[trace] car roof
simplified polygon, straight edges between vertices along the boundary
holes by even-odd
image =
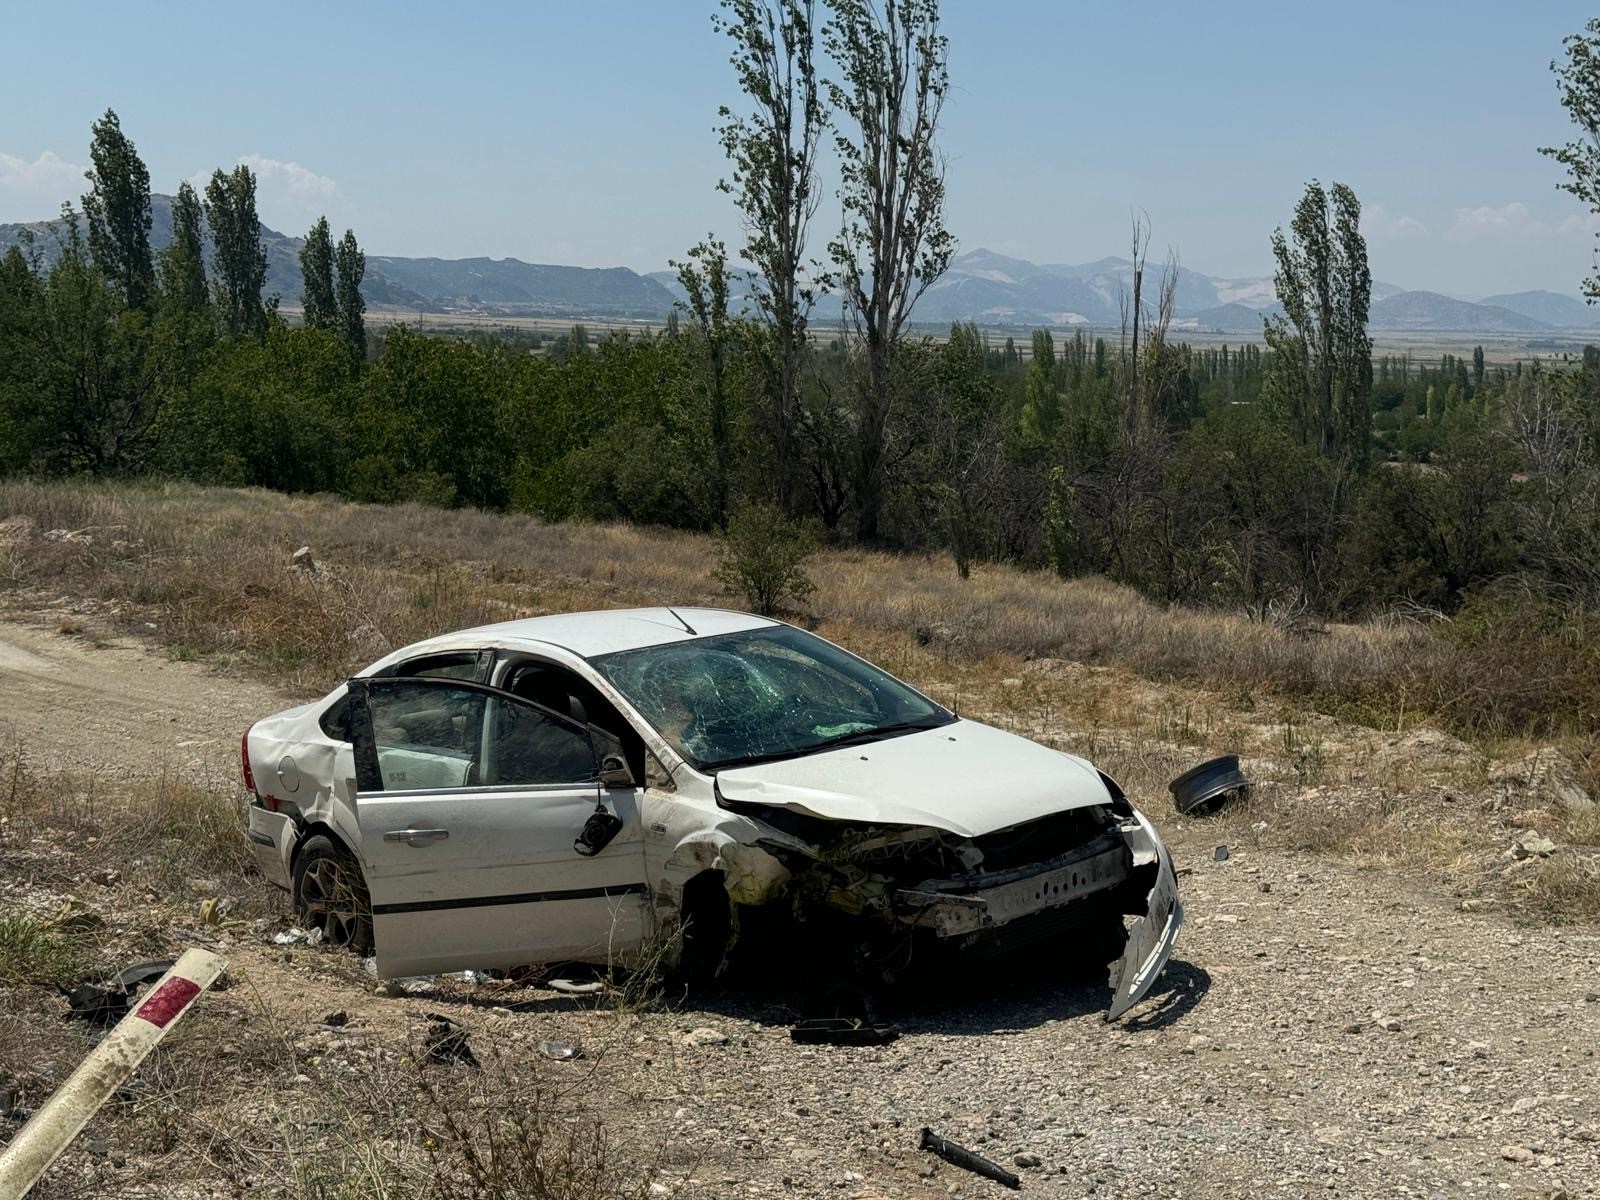
[[[718,609],[685,607],[672,609],[660,608],[615,609],[548,615],[503,622],[449,633],[408,646],[387,656],[375,667],[406,660],[428,652],[472,648],[497,648],[532,642],[556,646],[586,658],[614,652],[772,626],[779,622],[747,613]]]

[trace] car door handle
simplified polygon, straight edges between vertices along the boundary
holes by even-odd
[[[402,843],[421,848],[434,842],[448,840],[449,834],[446,829],[403,829],[385,832],[382,839],[386,842]]]

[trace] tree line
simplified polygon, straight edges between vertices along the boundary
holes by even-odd
[[[82,216],[68,208],[54,262],[15,248],[0,261],[0,466],[43,473],[150,473],[388,502],[405,500],[715,530],[752,505],[834,540],[948,554],[960,575],[990,560],[1120,580],[1163,602],[1236,606],[1263,616],[1351,616],[1398,608],[1449,613],[1512,603],[1558,625],[1600,602],[1600,352],[1575,365],[1507,368],[1472,359],[1374,356],[1366,326],[1372,283],[1354,190],[1313,181],[1270,242],[1281,314],[1266,322],[1263,344],[1193,347],[1173,334],[1176,261],[1148,265],[1149,222],[1135,220],[1122,328],[1107,336],[1039,330],[1022,346],[963,323],[932,339],[910,325],[916,301],[945,271],[955,244],[943,223],[944,161],[937,138],[949,77],[936,0],[832,0],[824,19],[810,0],[725,0],[714,21],[731,46],[736,95],[718,119],[744,239],[734,251],[709,236],[675,264],[688,299],[660,333],[434,336],[404,326],[368,336],[359,289],[365,261],[351,232],[336,243],[324,218],[303,247],[304,322],[291,326],[260,293],[265,269],[249,169],[215,173],[202,197],[180,186],[170,247],[151,254],[148,174],[112,112],[95,125]],[[822,218],[819,149],[831,137],[843,162],[825,245],[815,254],[811,232]],[[816,328],[810,313],[824,289],[843,297],[840,327]]]

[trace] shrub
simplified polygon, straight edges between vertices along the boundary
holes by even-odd
[[[817,548],[817,537],[808,525],[787,519],[777,507],[760,502],[740,505],[720,538],[720,559],[712,575],[730,592],[743,597],[748,608],[764,616],[778,613],[787,602],[803,604],[816,588],[805,571],[805,563]]]
[[[34,984],[63,984],[75,981],[87,967],[87,953],[63,931],[28,915],[12,914],[0,918],[0,983],[7,985]]]

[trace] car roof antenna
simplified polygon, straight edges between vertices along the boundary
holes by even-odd
[[[697,632],[677,611],[670,607],[666,607],[666,611],[672,615],[683,627],[691,636],[698,636]]]

